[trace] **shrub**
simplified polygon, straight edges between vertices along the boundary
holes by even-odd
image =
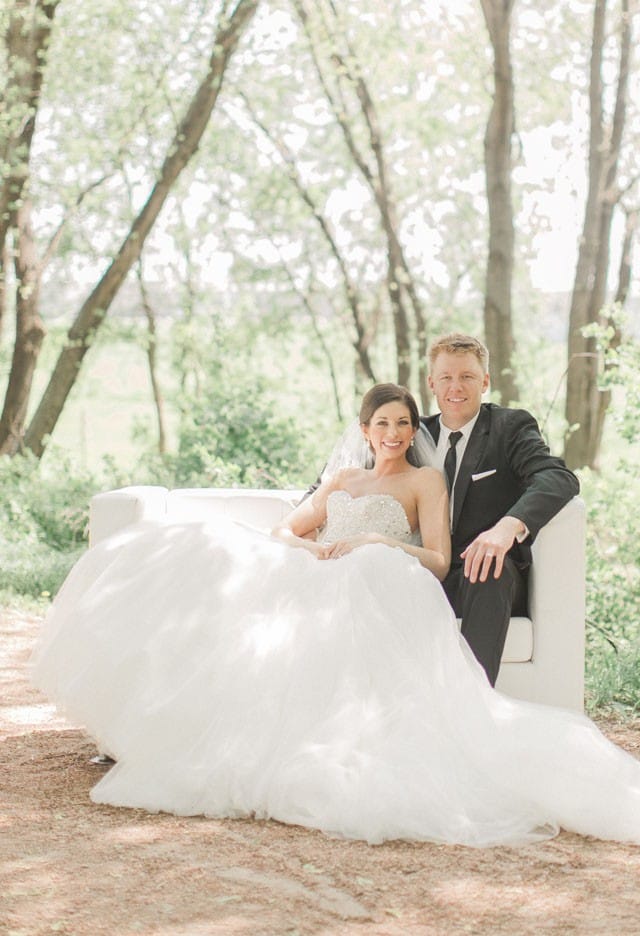
[[[212,381],[199,397],[184,404],[178,452],[168,456],[148,455],[131,472],[124,474],[111,460],[105,459],[101,477],[81,469],[52,446],[42,463],[30,455],[0,458],[0,591],[35,597],[55,593],[87,542],[89,500],[95,492],[131,483],[150,483],[168,486],[236,486],[274,488],[307,483],[310,474],[307,464],[318,460],[306,450],[307,438],[295,421],[277,415],[278,407],[265,380],[247,375],[240,379]]]
[[[88,505],[90,497],[100,486],[99,482],[86,472],[81,472],[59,453],[53,453],[54,470],[45,471],[41,463],[29,454],[12,458],[0,457],[0,488],[2,495],[0,506],[0,589],[36,597],[44,593],[52,594],[57,590],[71,566],[85,545],[88,531]]]
[[[183,409],[177,456],[164,462],[173,468],[174,484],[181,485],[275,488],[307,483],[310,442],[297,421],[278,415],[279,409],[266,381],[259,377],[248,376],[230,383],[221,380],[210,384],[199,398],[192,398]]]
[[[622,459],[617,468],[601,475],[586,471],[582,473],[582,489],[588,512],[587,535],[587,585],[586,672],[587,702],[589,707],[613,706],[640,709],[640,516],[637,510],[638,484],[631,481],[635,473]]]

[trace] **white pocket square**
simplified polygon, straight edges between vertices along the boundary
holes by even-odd
[[[471,480],[475,482],[476,481],[483,479],[496,473],[497,469],[491,469],[486,471],[477,473],[471,475]]]

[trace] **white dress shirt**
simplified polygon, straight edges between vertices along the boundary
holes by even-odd
[[[458,430],[462,433],[462,437],[458,441],[456,447],[456,468],[453,485],[450,494],[450,518],[452,521],[453,515],[454,493],[455,483],[468,441],[479,415],[479,410],[474,417]],[[443,422],[440,415],[440,431],[436,449],[434,466],[444,474],[444,463],[447,452],[449,449],[449,436],[454,430],[449,429]]]
[[[479,415],[479,410],[474,417],[458,430],[462,433],[462,437],[458,440],[456,447],[456,468],[453,485],[450,494],[450,521],[453,521],[454,496],[455,484],[467,444]],[[434,466],[444,474],[444,462],[449,446],[449,436],[454,430],[449,429],[442,421],[442,416],[439,417],[440,431],[435,454]],[[529,530],[523,522],[524,530],[515,537],[520,544],[529,534]]]
[[[444,474],[444,463],[446,455],[449,449],[449,435],[454,431],[445,426],[440,416],[440,432],[435,455],[435,462],[434,466]],[[454,486],[469,438],[478,418],[479,412],[473,418],[458,430],[463,434],[456,446],[456,470],[454,480]]]

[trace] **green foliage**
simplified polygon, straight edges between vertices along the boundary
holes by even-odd
[[[175,486],[225,486],[277,488],[303,482],[300,474],[309,459],[305,449],[307,440],[294,420],[282,417],[272,391],[264,378],[250,376],[229,382],[222,380],[210,384],[200,396],[185,399],[177,454],[163,463],[172,471]]]
[[[638,514],[637,441],[640,428],[640,396],[638,391],[637,374],[640,367],[640,342],[630,337],[621,342],[618,337],[626,331],[627,322],[621,310],[614,305],[600,323],[589,326],[584,333],[594,338],[602,361],[600,387],[613,393],[614,404],[610,413],[612,423],[610,437],[603,445],[603,460],[608,466],[599,474],[584,472],[582,489],[588,505],[587,569],[587,687],[589,704],[595,707],[609,706],[637,711],[640,707],[640,518]]]
[[[95,480],[87,475],[79,475],[68,459],[59,452],[54,473],[48,478],[43,478],[38,461],[30,454],[14,458],[3,456],[0,460],[0,486],[3,491],[3,528],[10,539],[36,535],[47,544],[61,550],[73,548],[85,540],[87,524],[87,498],[94,492]]]
[[[83,549],[60,551],[37,539],[27,539],[16,542],[10,542],[0,533],[0,553],[3,557],[0,569],[0,595],[5,595],[8,600],[16,595],[37,598],[48,598],[56,593]]]
[[[266,379],[249,375],[228,382],[221,377],[207,386],[200,396],[185,400],[177,453],[162,457],[148,455],[128,474],[105,458],[101,477],[80,469],[58,451],[49,449],[45,464],[28,455],[0,458],[0,593],[36,597],[54,595],[87,543],[89,500],[94,493],[128,483],[157,483],[172,487],[236,486],[270,488],[307,485],[310,475],[309,464],[318,463],[310,442],[295,420],[279,415],[280,409]]]
[[[105,459],[100,476],[81,469],[52,447],[43,463],[29,455],[0,459],[0,593],[34,597],[53,596],[87,543],[89,500],[95,492],[132,483],[162,484],[171,487],[247,487],[270,488],[306,486],[319,464],[316,432],[305,433],[302,419],[282,415],[282,405],[267,378],[210,362],[210,377],[203,388],[182,400],[182,414],[177,452],[164,456],[148,454],[129,472],[122,471],[113,460]]]
[[[612,392],[616,397],[616,404],[611,413],[617,431],[622,438],[631,444],[640,438],[640,388],[637,377],[640,366],[640,341],[629,336],[630,324],[628,316],[618,304],[614,304],[603,312],[601,322],[592,324],[583,329],[584,336],[594,338],[602,363],[599,384],[600,388]]]
[[[632,483],[636,475],[635,465],[621,459],[617,467],[601,475],[586,472],[582,473],[582,491],[588,506],[587,549],[586,679],[587,703],[589,708],[607,707],[640,710],[640,516],[637,511],[638,483]]]
[[[90,497],[100,487],[100,482],[85,473],[80,472],[58,452],[53,472],[44,473],[36,459],[28,455],[11,458],[4,456],[0,459],[0,488],[2,495],[0,506],[0,589],[34,597],[55,592],[86,543],[88,520],[88,505]]]
[[[613,654],[591,653],[587,658],[586,684],[587,688],[586,699],[588,711],[607,709],[625,715],[640,712],[640,644],[636,643]]]

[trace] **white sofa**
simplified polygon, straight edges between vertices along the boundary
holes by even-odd
[[[507,694],[527,700],[562,706],[581,711],[583,707],[584,673],[585,575],[585,506],[577,496],[540,532],[533,548],[534,559],[529,582],[529,617],[514,617],[509,628],[497,688]],[[90,502],[90,546],[130,523],[163,517],[180,522],[215,522],[218,517],[224,516],[270,530],[297,502],[303,492],[244,489],[179,489],[170,491],[163,487],[135,486],[95,495]]]

